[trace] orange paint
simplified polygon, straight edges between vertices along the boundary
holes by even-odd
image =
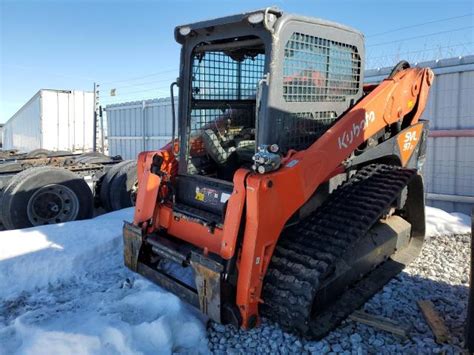
[[[417,124],[399,134],[397,138],[398,147],[399,147],[400,154],[402,166],[406,166],[419,141],[420,141],[423,127],[423,124]]]
[[[136,225],[152,219],[153,224],[148,231],[157,230],[164,230],[169,234],[227,259],[231,258],[236,251],[240,254],[237,262],[238,272],[236,303],[240,310],[244,327],[248,327],[252,316],[258,316],[258,308],[264,277],[274,249],[285,223],[313,194],[321,183],[325,182],[330,177],[344,171],[342,164],[362,143],[389,125],[401,120],[409,113],[413,116],[411,124],[416,124],[424,109],[433,76],[431,70],[422,68],[411,68],[398,73],[394,78],[385,80],[372,90],[306,150],[290,153],[284,160],[280,169],[271,173],[260,175],[240,168],[234,176],[234,191],[229,199],[223,227],[211,230],[198,221],[175,214],[171,202],[160,203],[157,199],[161,191],[165,191],[163,182],[167,180],[171,181],[177,164],[169,150],[143,153],[139,157],[139,188],[135,217]],[[161,179],[152,173],[149,168],[154,154],[160,154],[165,158],[162,167],[166,172]],[[237,237],[242,225],[245,225],[242,248],[237,250]],[[402,154],[403,165],[407,162],[414,148]],[[413,127],[416,136],[420,137],[422,124]],[[411,101],[415,105],[407,105]]]

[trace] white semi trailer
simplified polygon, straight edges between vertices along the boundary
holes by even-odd
[[[94,93],[83,91],[41,89],[6,122],[3,129],[3,150],[16,150],[20,152],[28,152],[38,149],[44,149],[52,151],[86,152],[93,150],[94,129]]]

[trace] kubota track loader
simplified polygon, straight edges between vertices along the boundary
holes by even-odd
[[[424,237],[424,200],[421,170],[425,157],[427,123],[420,120],[433,78],[432,70],[425,68],[410,68],[406,61],[397,65],[389,77],[378,85],[363,85],[364,59],[364,39],[362,34],[350,28],[324,20],[287,14],[275,8],[267,9],[176,27],[175,38],[182,46],[179,80],[170,87],[179,87],[178,116],[172,121],[173,141],[161,150],[140,153],[138,160],[139,187],[133,223],[124,224],[124,253],[126,265],[199,308],[214,321],[250,328],[258,325],[260,314],[279,322],[283,328],[313,338],[324,335],[352,311],[360,306],[419,253]],[[194,282],[183,282],[171,270],[172,262],[193,271]]]

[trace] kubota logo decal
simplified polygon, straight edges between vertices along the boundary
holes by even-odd
[[[344,131],[342,135],[338,139],[338,143],[339,149],[346,149],[351,145],[355,138],[359,137],[367,128],[376,119],[374,111],[365,112],[365,117],[358,124],[354,123],[349,131]]]

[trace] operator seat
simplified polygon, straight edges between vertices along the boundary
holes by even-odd
[[[204,143],[206,151],[212,159],[219,165],[226,165],[230,157],[235,153],[240,161],[244,163],[247,162],[252,162],[252,157],[255,152],[255,140],[247,139],[234,139],[233,145],[225,147],[223,140],[219,138],[215,132],[211,129],[205,129],[202,134],[202,139]]]
[[[235,147],[231,146],[225,149],[221,143],[221,139],[217,135],[212,129],[205,129],[202,134],[202,139],[204,143],[206,151],[213,160],[219,165],[225,165],[230,156],[236,151]]]

